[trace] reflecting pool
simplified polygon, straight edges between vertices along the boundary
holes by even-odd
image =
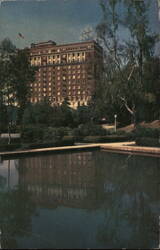
[[[158,248],[159,242],[159,233],[160,199],[160,157],[137,156],[133,154],[124,154],[108,153],[104,151],[86,151],[84,152],[50,154],[16,159],[4,160],[0,163],[0,233],[1,231],[0,243],[2,248],[57,248],[61,249],[66,248],[103,248],[107,249],[116,248]]]

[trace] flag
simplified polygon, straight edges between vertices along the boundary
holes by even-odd
[[[20,33],[18,33],[19,37],[22,37],[20,38],[24,39],[24,36]]]

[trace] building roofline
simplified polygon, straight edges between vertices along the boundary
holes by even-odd
[[[50,41],[36,43],[32,43],[30,46],[31,48],[36,48],[36,47],[41,46],[45,46],[45,45],[57,47],[67,46],[71,46],[84,44],[93,43],[97,45],[101,50],[102,48],[95,40],[91,40],[79,42],[73,43],[60,44],[56,44],[54,41],[50,40]],[[33,47],[31,46],[33,45],[35,45],[35,47],[33,46]]]

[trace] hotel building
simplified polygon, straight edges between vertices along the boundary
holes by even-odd
[[[61,105],[64,99],[68,98],[71,107],[76,109],[78,105],[87,105],[93,94],[95,89],[96,84],[99,80],[101,75],[102,70],[103,56],[103,51],[101,47],[95,41],[91,41],[76,43],[60,45],[56,45],[55,41],[50,41],[46,42],[38,43],[31,44],[30,53],[30,57],[31,65],[39,67],[36,73],[36,78],[35,82],[30,84],[30,99],[31,103],[41,102],[45,97],[49,98],[50,102],[54,105]]]

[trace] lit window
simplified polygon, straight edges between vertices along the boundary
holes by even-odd
[[[75,79],[76,78],[74,74],[72,78]]]

